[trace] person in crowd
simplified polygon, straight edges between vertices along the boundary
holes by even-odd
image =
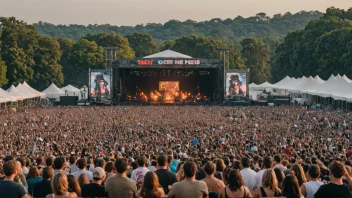
[[[49,167],[44,167],[42,173],[42,181],[34,184],[33,193],[33,197],[38,198],[46,197],[47,195],[52,193],[51,184],[51,178],[53,177],[54,173],[54,172],[53,168]]]
[[[45,161],[45,165],[48,167],[53,167],[54,161],[53,157],[50,156],[46,158]]]
[[[296,176],[292,175],[289,175],[285,177],[283,181],[282,195],[287,198],[304,198],[304,197],[301,192]]]
[[[254,198],[265,197],[280,197],[281,195],[281,191],[278,186],[278,182],[275,175],[274,170],[270,169],[266,169],[262,177],[262,185],[258,188],[254,190],[253,194]]]
[[[257,171],[256,178],[256,187],[258,188],[262,186],[262,178],[265,172],[268,170],[272,169],[273,163],[272,158],[268,156],[264,157],[262,164],[263,162],[263,169],[258,172]]]
[[[168,170],[168,159],[166,155],[159,155],[157,160],[158,166],[158,170],[155,171],[161,186],[162,186],[163,190],[166,194],[169,192],[169,187],[170,189],[172,185],[177,182],[176,174]]]
[[[30,197],[25,190],[25,188],[21,185],[15,182],[14,181],[14,180],[18,173],[18,165],[16,161],[12,160],[5,162],[3,166],[3,170],[6,177],[2,180],[0,180],[0,195],[1,197],[12,198],[30,198]]]
[[[220,180],[222,180],[222,173],[226,167],[225,163],[224,163],[223,159],[217,159],[215,163],[216,164],[216,168],[215,177]]]
[[[153,160],[150,165],[151,166],[146,167],[151,171],[154,172],[157,170],[156,165],[157,167],[157,162]]]
[[[301,165],[297,164],[294,164],[291,168],[291,170],[292,174],[296,176],[298,180],[299,184],[299,186],[302,186],[303,183],[307,182],[307,180],[305,176],[305,174]]]
[[[46,198],[78,198],[77,194],[74,192],[69,192],[69,185],[68,180],[66,174],[62,173],[63,172],[58,172],[53,178],[51,182],[51,188],[53,192],[53,193],[46,196]]]
[[[75,173],[73,172],[79,171],[79,169],[76,164],[77,161],[75,156],[70,156],[69,160],[70,166],[70,173]]]
[[[40,156],[36,158],[36,164],[39,171],[40,175],[42,175],[43,168],[45,168],[44,164],[44,160],[42,156]]]
[[[102,184],[106,177],[105,171],[100,167],[98,167],[94,169],[93,174],[93,179],[92,183],[83,185],[81,189],[82,195],[83,198],[95,197],[104,198],[108,197],[108,193],[105,191],[105,187]]]
[[[168,162],[168,166],[171,172],[176,173],[176,167],[173,163],[173,155],[169,155],[167,156]]]
[[[149,173],[149,169],[146,168],[146,160],[144,156],[142,156],[137,159],[138,167],[137,169],[133,170],[131,175],[131,179],[137,182],[138,186],[141,186],[144,180],[144,176],[148,171]]]
[[[68,184],[69,188],[68,187],[68,192],[72,192],[77,194],[78,197],[82,196],[81,195],[81,188],[78,181],[73,175],[69,174],[70,175],[67,175]]]
[[[251,169],[250,168],[250,161],[247,157],[243,157],[241,160],[241,162],[242,170],[240,172],[244,182],[244,185],[249,188],[251,192],[253,191],[257,184],[256,183],[256,172]]]
[[[3,159],[0,155],[0,178],[4,177],[3,166]]]
[[[129,167],[127,159],[122,158],[118,158],[115,162],[116,176],[109,177],[106,181],[105,188],[108,194],[108,197],[121,198],[129,197],[134,198],[138,198],[137,193],[137,186],[135,181],[131,179],[127,178],[127,174]]]
[[[54,171],[54,175],[59,174],[57,173],[61,173],[65,175],[68,175],[68,172],[64,171],[65,169],[65,162],[66,162],[64,157],[57,157],[59,158],[55,158],[53,165],[55,169]]]
[[[28,176],[27,175],[29,171],[29,170],[26,165],[27,164],[27,160],[26,159],[22,157],[17,157],[19,158],[15,159],[21,163],[22,173],[24,176]]]
[[[347,177],[350,183],[351,179],[352,178],[348,174],[344,166],[345,165],[338,161],[333,161],[329,167],[330,173],[331,182],[327,184],[321,185],[318,190],[314,195],[314,198],[318,198],[339,197],[352,197],[352,189],[350,185],[343,184],[342,178]]]
[[[301,187],[301,191],[305,198],[313,198],[315,193],[316,193],[320,186],[324,184],[320,181],[319,182],[320,176],[320,170],[319,166],[313,164],[309,166],[307,174],[308,178],[308,182],[303,183],[303,184]]]
[[[280,156],[279,155],[275,155],[274,158],[274,163],[273,161],[274,167],[275,168],[277,168],[281,170],[282,171],[284,171],[288,169],[282,165],[282,160]]]
[[[87,159],[86,158],[82,158],[77,161],[77,165],[79,169],[78,171],[72,173],[73,177],[74,176],[77,180],[81,174],[86,174],[86,177],[87,175],[89,181],[92,181],[93,177],[92,172],[86,170],[87,163]]]
[[[207,185],[209,193],[209,198],[217,198],[218,196],[218,194],[225,186],[222,180],[220,180],[214,176],[215,174],[216,166],[213,162],[209,161],[205,163],[204,168],[203,168],[206,174],[206,178],[205,178],[201,181],[204,181]]]
[[[114,164],[111,160],[110,162],[106,163],[105,167],[105,171],[107,175],[106,178],[106,179],[110,177],[115,175],[114,171],[115,169]]]
[[[241,171],[235,170],[231,170],[228,175],[227,178],[227,186],[222,189],[224,190],[221,190],[218,196],[220,198],[236,197],[240,197],[247,198],[252,197],[252,195],[248,187],[244,186],[244,181],[240,172]]]
[[[164,191],[162,187],[160,186],[159,182],[158,177],[155,172],[147,172],[144,178],[144,180],[143,184],[141,188],[137,193],[138,196],[142,198],[160,198],[164,196]]]
[[[198,181],[195,177],[197,172],[197,167],[196,163],[192,160],[189,160],[184,163],[183,167],[185,176],[185,179],[179,182],[177,182],[173,184],[171,189],[168,194],[168,198],[181,198],[185,197],[200,198],[207,198],[209,193],[208,194],[208,189],[206,183],[202,181]]]
[[[86,184],[89,184],[90,182],[86,174],[84,174],[84,173],[80,175],[77,180],[79,184],[80,188],[81,187]],[[96,168],[100,168],[102,167],[98,167]]]
[[[274,170],[278,183],[278,186],[281,190],[282,188],[282,184],[285,177],[284,172],[277,168],[272,169]]]
[[[36,166],[32,166],[32,168],[31,166],[27,175],[27,178],[28,192],[30,195],[33,195],[34,187],[35,184],[42,181],[43,179],[40,175],[38,168]]]
[[[177,170],[176,174],[176,178],[178,182],[183,181],[181,180],[185,179],[183,167],[184,161],[180,161],[177,165],[177,169],[176,172]]]

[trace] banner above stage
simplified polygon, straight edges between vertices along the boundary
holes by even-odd
[[[197,65],[201,65],[201,60],[197,59],[135,59],[136,65],[141,66],[145,66],[160,65],[193,65],[191,66]]]

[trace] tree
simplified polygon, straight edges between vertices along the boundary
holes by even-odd
[[[270,55],[271,51],[269,45],[258,39],[251,37],[250,38],[246,38],[241,42],[242,48],[242,49],[241,53],[243,58],[245,58],[245,62],[246,66],[250,69],[250,81],[255,83],[258,84],[262,83],[268,80],[269,76],[269,65]]]
[[[94,41],[89,41],[85,39],[81,39],[73,45],[68,55],[68,65],[64,69],[65,83],[80,86],[86,85],[88,82],[88,72],[89,68],[94,69],[106,69],[105,58],[104,53],[104,49],[96,44]]]
[[[0,40],[0,86],[6,85],[8,83],[8,79],[6,78],[7,68],[7,67],[5,63],[2,59],[1,54],[1,38]],[[2,33],[0,29],[0,39],[1,37],[1,33]]]
[[[163,42],[162,50],[172,49],[173,48],[175,44],[175,40],[168,40]]]
[[[66,39],[60,38],[57,40],[60,45],[60,54],[61,52],[60,62],[59,62],[62,67],[62,70],[63,74],[68,74],[73,66],[70,64],[73,64],[71,60],[70,59],[69,55],[72,50],[74,43],[74,41],[69,39]],[[68,85],[70,80],[66,79],[70,77],[65,75],[64,75],[64,83]]]
[[[0,39],[2,41],[1,46],[1,53],[2,59],[5,63],[7,67],[6,74],[9,84],[16,84],[25,81],[31,81],[33,77],[33,67],[35,63],[33,58],[35,49],[37,48],[39,35],[36,32],[34,27],[23,22],[23,21],[17,21],[14,17],[8,18],[1,17],[0,20],[2,28],[2,31]],[[5,72],[4,68],[2,68],[2,72]]]
[[[134,33],[134,34],[126,36],[128,40],[130,45],[135,52],[136,57],[142,57],[153,54],[159,51],[157,44],[153,41],[153,37],[151,35],[143,33]]]
[[[60,44],[55,38],[43,37],[39,39],[39,46],[35,50],[35,54],[34,58],[35,62],[34,71],[33,82],[33,86],[40,90],[44,90],[47,87],[52,83],[54,83],[59,86],[63,84],[64,78],[61,65],[59,63],[61,55],[60,50]]]
[[[132,48],[130,47],[128,39],[119,35],[114,34],[110,33],[101,33],[92,35],[89,34],[83,38],[86,39],[90,41],[95,41],[99,46],[106,47],[118,47],[117,58],[128,58],[126,59],[132,58],[136,55],[135,54]]]

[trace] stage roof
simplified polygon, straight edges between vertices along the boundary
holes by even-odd
[[[168,49],[168,50],[163,51],[158,53],[143,57],[144,58],[192,58],[192,57],[187,55],[176,52]]]

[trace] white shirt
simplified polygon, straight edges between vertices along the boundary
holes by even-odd
[[[92,181],[93,180],[93,176],[92,172],[85,170],[81,170],[71,173],[76,179],[78,179],[80,175],[84,173],[88,177],[89,181]]]
[[[70,172],[73,173],[80,170],[79,169],[76,165],[77,164],[72,164],[70,167]]]
[[[256,187],[258,188],[262,186],[262,178],[264,174],[267,170],[268,169],[262,169],[264,170],[260,170],[256,175]]]
[[[133,180],[137,182],[137,184],[142,184],[144,181],[144,177],[146,173],[150,171],[150,170],[144,167],[140,167],[132,171],[131,178]]]
[[[243,182],[244,180],[244,185],[249,188],[252,193],[253,190],[256,186],[256,172],[252,170],[249,168],[245,168],[240,171],[240,172],[242,176]]]
[[[93,172],[95,168],[94,164],[93,166],[92,164],[89,169],[90,172]]]
[[[310,181],[302,184],[305,186],[307,194],[306,198],[313,198],[314,195],[318,190],[321,185],[323,185],[323,183],[319,181]]]
[[[276,164],[274,168],[277,168],[281,170],[282,171],[284,171],[288,169],[281,164],[277,164],[277,166]]]

